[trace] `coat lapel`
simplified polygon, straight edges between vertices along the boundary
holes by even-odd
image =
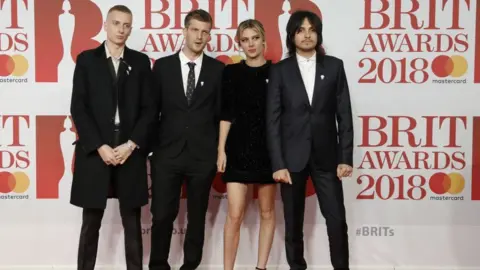
[[[107,89],[109,89],[109,93],[114,82],[114,78],[112,76],[109,65],[109,61],[106,57],[105,44],[103,43],[96,49],[95,54],[97,55],[99,64],[99,68],[98,70],[99,74],[99,79],[103,80]]]
[[[199,78],[198,76],[198,81],[196,82],[195,89],[192,96],[192,104],[194,103],[197,98],[198,100],[198,95],[201,94],[201,93],[206,77],[209,64],[209,60],[207,56],[205,55],[203,55],[202,65],[200,71]]]
[[[314,107],[316,103],[319,96],[321,96],[322,87],[324,83],[326,80],[325,73],[325,69],[321,56],[317,56],[316,67],[315,79],[312,100],[312,107]]]
[[[125,91],[125,85],[130,75],[131,70],[129,70],[133,68],[131,66],[132,60],[132,56],[129,48],[125,47],[123,59],[120,61],[117,74],[117,81],[119,98],[119,102],[123,99]]]
[[[297,86],[296,89],[300,89],[300,95],[301,95],[304,102],[309,106],[310,106],[310,104],[305,84],[301,75],[300,69],[297,61],[297,57],[295,56],[290,58],[292,62],[290,63],[293,67],[293,73],[294,79],[293,81],[297,82]]]
[[[106,100],[110,102],[106,106],[106,108],[110,108],[113,113],[114,111],[114,92],[113,94],[114,88],[114,83],[115,81],[114,74],[111,73],[115,71],[109,66],[109,61],[106,57],[105,44],[103,43],[95,50],[95,54],[97,57],[97,64],[98,68],[96,69],[98,73],[97,79],[99,80],[99,83],[103,84],[102,90],[104,90],[107,97],[111,97]]]
[[[181,63],[179,55],[180,50],[173,59],[174,59],[173,68],[173,72],[171,73],[172,79],[171,81],[175,84],[173,88],[175,93],[178,97],[178,99],[182,105],[182,106],[187,107],[188,107],[187,96],[186,98],[184,87],[182,74],[182,70]]]

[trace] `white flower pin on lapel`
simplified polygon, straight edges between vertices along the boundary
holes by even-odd
[[[126,71],[127,75],[129,75],[129,74],[132,69],[132,67],[126,62],[121,58],[120,57],[120,61],[125,64],[127,68]]]
[[[325,79],[324,78],[324,75],[323,74],[320,76],[321,80]]]
[[[202,82],[201,80],[200,85],[203,86],[204,84],[203,80]]]
[[[266,81],[267,85],[269,81],[267,78]]]

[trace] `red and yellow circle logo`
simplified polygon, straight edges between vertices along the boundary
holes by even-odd
[[[445,55],[441,55],[434,58],[432,62],[432,71],[436,76],[441,77],[445,77],[450,76],[455,78],[463,76],[466,72],[468,68],[468,64],[466,60],[463,56],[458,55],[450,56]]]
[[[0,193],[8,193],[12,192],[19,193],[23,193],[27,190],[30,185],[30,180],[28,176],[23,172],[0,172]]]
[[[244,58],[240,55],[234,55],[230,56],[226,55],[220,55],[216,57],[216,59],[224,63],[225,65],[239,63]]]
[[[22,55],[7,55],[3,54],[1,55],[0,56],[0,76],[6,77],[7,76],[15,76],[17,77],[25,75],[28,70],[29,67],[27,59]]]
[[[430,190],[437,194],[443,194],[448,193],[452,195],[458,194],[462,192],[465,186],[465,179],[461,174],[457,173],[453,173],[447,174],[441,172],[433,174],[430,178],[429,183]]]

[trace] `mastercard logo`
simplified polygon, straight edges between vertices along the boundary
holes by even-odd
[[[453,195],[458,194],[462,192],[465,186],[465,179],[461,174],[457,173],[453,173],[447,174],[439,172],[434,174],[430,177],[429,184],[431,191],[437,194],[441,195],[447,193]]]
[[[27,59],[22,55],[9,55],[1,54],[0,57],[0,76],[6,77],[7,76],[15,76],[17,77],[25,75],[28,70],[29,67]]]
[[[440,55],[435,58],[432,62],[431,68],[433,73],[437,76],[442,78],[447,76],[456,77],[454,78],[463,76],[466,72],[468,68],[468,64],[466,59],[462,56],[456,55],[452,56]]]
[[[27,190],[30,185],[30,180],[28,176],[23,172],[16,172],[12,173],[10,172],[0,172],[0,193],[8,193],[12,192],[19,193],[23,193]]]
[[[227,65],[230,64],[234,64],[239,62],[244,59],[243,58],[243,57],[239,55],[228,56],[226,55],[220,55],[216,57],[216,59],[222,62]]]

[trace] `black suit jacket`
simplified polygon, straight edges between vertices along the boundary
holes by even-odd
[[[163,158],[170,158],[178,155],[186,143],[194,156],[202,160],[215,162],[217,155],[218,132],[221,106],[221,78],[224,65],[223,63],[204,54],[198,81],[192,97],[192,103],[188,105],[183,83],[180,58],[178,53],[156,60],[153,69],[158,114],[160,115],[154,140],[156,144],[153,155]]]
[[[106,55],[105,45],[101,44],[98,48],[85,51],[78,55],[73,78],[73,87],[71,99],[71,113],[78,135],[78,139],[75,143],[75,156],[73,180],[71,199],[72,204],[83,207],[100,208],[105,207],[109,187],[111,167],[105,164],[96,150],[104,144],[112,146],[113,142],[114,123],[117,97],[119,107],[121,143],[132,140],[141,148],[135,150],[124,164],[118,166],[118,184],[117,194],[121,204],[127,207],[136,207],[147,204],[148,200],[146,165],[146,157],[149,149],[148,136],[155,124],[155,105],[152,99],[152,77],[150,60],[147,55],[125,47],[123,61],[119,64],[117,85],[112,75]]]
[[[267,99],[267,141],[274,172],[280,169],[287,169],[292,172],[298,172],[305,168],[311,155],[321,169],[335,172],[338,164],[345,164],[352,165],[353,155],[353,125],[349,89],[342,60],[331,56],[321,56],[317,57],[314,91],[311,106],[310,104],[297,61],[296,55],[278,62],[271,68]]]

